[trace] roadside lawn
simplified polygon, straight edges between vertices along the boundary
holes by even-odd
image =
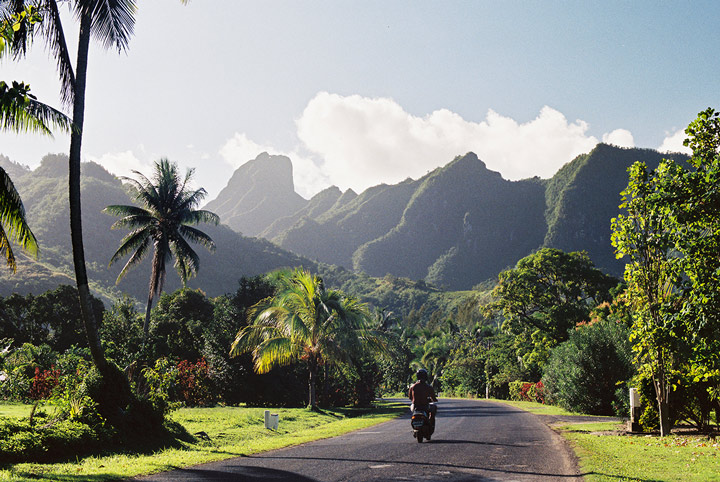
[[[644,482],[669,481],[720,481],[720,442],[705,435],[697,435],[678,433],[665,437],[650,434],[630,435],[625,432],[625,425],[614,422],[591,422],[581,423],[565,422],[553,424],[553,428],[570,441],[579,459],[580,469],[587,482],[632,481]],[[510,402],[495,400],[538,414],[569,416],[576,415],[559,408],[530,402]]]
[[[169,418],[183,426],[193,438],[187,441],[177,440],[176,447],[169,447],[150,453],[141,453],[129,451],[108,453],[60,463],[24,463],[12,465],[0,465],[0,481],[50,480],[55,481],[103,481],[118,480],[142,474],[147,474],[289,446],[338,435],[391,420],[407,409],[406,405],[399,403],[380,402],[372,409],[335,408],[316,412],[301,408],[291,409],[271,409],[271,413],[278,413],[280,421],[278,431],[264,429],[264,408],[224,407],[202,408],[184,408],[170,413]],[[31,407],[26,405],[0,405],[0,413],[4,417],[19,417],[28,415]]]

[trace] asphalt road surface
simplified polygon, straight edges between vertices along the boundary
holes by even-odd
[[[396,420],[333,438],[249,456],[230,459],[135,479],[146,481],[299,481],[433,481],[581,481],[573,454],[562,438],[551,430],[536,416],[503,404],[474,400],[460,400],[440,399],[436,429],[431,441],[419,444],[412,436],[408,414]]]

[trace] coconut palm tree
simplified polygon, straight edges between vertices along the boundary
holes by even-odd
[[[256,373],[268,373],[273,367],[287,365],[298,360],[306,361],[309,373],[309,407],[316,407],[316,380],[319,367],[326,363],[349,361],[351,356],[365,349],[381,350],[385,346],[381,334],[370,327],[371,317],[365,305],[339,291],[325,289],[322,279],[301,268],[278,276],[278,294],[255,305],[249,312],[250,324],[239,331],[231,347],[231,357],[252,351]]]
[[[122,179],[129,182],[135,198],[143,207],[128,205],[112,205],[105,208],[103,212],[123,217],[114,224],[113,228],[127,227],[133,230],[121,242],[120,246],[111,258],[110,265],[132,252],[132,254],[118,276],[118,282],[126,275],[129,270],[143,259],[152,244],[153,252],[149,291],[143,330],[145,339],[148,335],[150,314],[154,297],[162,291],[166,270],[166,264],[171,258],[175,257],[175,267],[184,285],[199,270],[199,257],[186,240],[201,244],[211,250],[215,248],[214,242],[207,234],[191,226],[204,222],[219,223],[219,217],[210,211],[194,209],[206,195],[205,189],[190,190],[189,185],[195,170],[188,169],[184,178],[180,175],[177,165],[165,159],[155,162],[154,174],[152,180],[133,170],[140,180],[124,177]]]
[[[61,99],[65,105],[72,108],[72,124],[69,159],[69,196],[71,239],[73,251],[73,261],[82,317],[93,361],[101,373],[108,374],[108,366],[103,353],[91,304],[91,299],[87,275],[82,234],[80,185],[80,167],[85,105],[85,97],[90,37],[94,37],[106,48],[114,47],[121,51],[126,49],[133,32],[136,6],[134,0],[10,0],[0,5],[0,19],[3,23],[14,22],[12,42],[2,50],[9,50],[16,58],[24,56],[36,35],[43,37],[57,64],[61,85]],[[67,3],[73,11],[75,19],[79,20],[78,46],[75,67],[72,64],[59,11],[59,3]]]

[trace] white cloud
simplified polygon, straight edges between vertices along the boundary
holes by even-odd
[[[381,182],[394,183],[409,177],[417,178],[435,168],[446,164],[457,155],[473,151],[493,170],[500,171],[506,179],[519,179],[535,176],[550,177],[564,164],[579,154],[590,151],[599,141],[594,137],[587,135],[588,125],[580,119],[570,124],[562,113],[549,107],[543,107],[536,118],[526,123],[521,123],[490,110],[485,120],[478,123],[467,121],[457,114],[445,109],[437,110],[424,117],[412,116],[392,99],[345,96],[321,92],[310,101],[297,122],[298,137],[310,151],[321,159],[320,166],[331,182],[344,189],[350,187],[358,191]]]
[[[336,185],[342,189],[352,188],[358,192],[381,183],[397,183],[409,177],[416,179],[469,151],[475,152],[488,168],[499,172],[507,179],[514,180],[536,176],[550,178],[558,169],[578,155],[589,152],[600,141],[588,133],[589,125],[583,120],[570,121],[560,112],[548,106],[543,107],[534,119],[522,123],[489,109],[484,120],[477,122],[468,121],[448,109],[440,109],[422,117],[411,115],[392,99],[363,97],[358,95],[344,96],[320,91],[308,104],[296,122],[298,138],[302,145],[285,151],[255,142],[244,133],[235,133],[219,150],[221,157],[234,169],[264,152],[289,156],[293,163],[296,190],[307,199],[329,185]],[[625,129],[616,129],[602,136],[603,141],[623,147],[634,147],[632,132]]]
[[[634,139],[632,133],[625,129],[616,129],[609,133],[604,134],[602,138],[604,143],[614,145],[620,147],[630,148],[635,147]]]
[[[152,172],[153,164],[139,159],[132,151],[114,153],[106,153],[100,156],[90,157],[88,158],[98,163],[110,172],[117,176],[134,177],[132,171],[138,171],[147,176]]]
[[[683,145],[683,141],[685,140],[687,136],[684,131],[684,129],[680,129],[674,133],[666,136],[662,143],[658,148],[658,151],[663,152],[678,152],[685,153],[691,155],[692,153],[691,149]]]
[[[234,169],[236,169],[250,160],[254,159],[259,154],[263,152],[269,152],[273,150],[270,146],[263,146],[249,139],[245,133],[235,133],[234,136],[227,140],[225,144],[220,148],[219,152],[222,158]]]

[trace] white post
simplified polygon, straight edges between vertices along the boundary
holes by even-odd
[[[629,431],[634,432],[640,432],[641,428],[639,423],[639,419],[641,414],[641,409],[640,396],[639,392],[637,388],[629,388],[630,408],[630,420],[628,424]]]
[[[264,425],[266,429],[269,429],[270,427],[270,412],[269,410],[265,410],[264,413]]]

